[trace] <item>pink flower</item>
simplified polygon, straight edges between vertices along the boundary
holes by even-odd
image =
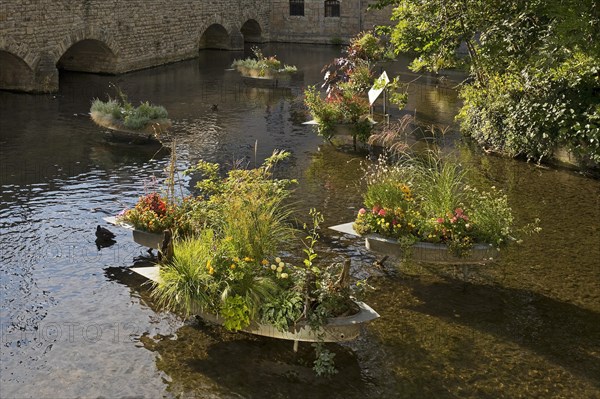
[[[461,216],[463,213],[463,212],[462,208],[457,208],[455,209],[455,213],[457,216]]]
[[[383,218],[386,214],[386,213],[385,209],[380,209],[378,213],[380,217],[381,215]]]
[[[465,222],[469,220],[468,216],[464,215],[462,215],[462,218]]]
[[[457,217],[453,217],[450,221],[452,223],[456,223],[457,219]]]
[[[395,226],[398,224],[398,221],[395,219],[392,220],[392,225]]]
[[[442,218],[438,218],[437,221],[439,224],[443,224],[444,223],[444,219]]]
[[[358,213],[360,214],[358,215],[363,215],[367,213],[365,212],[367,212],[365,208],[361,208]]]

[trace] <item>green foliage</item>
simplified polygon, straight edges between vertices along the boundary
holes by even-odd
[[[255,45],[252,49],[255,58],[248,58],[240,60],[234,60],[231,66],[244,74],[247,71],[255,71],[256,77],[269,77],[274,74],[281,73],[293,73],[297,72],[297,68],[294,66],[286,65],[282,65],[281,61],[274,56],[267,57],[263,55],[262,51]],[[252,76],[253,76],[253,73],[247,73]]]
[[[168,113],[163,106],[156,106],[152,105],[148,102],[142,102],[137,108],[128,102],[126,97],[123,93],[119,91],[121,100],[110,99],[106,102],[96,99],[92,102],[90,112],[96,112],[109,117],[115,121],[123,124],[126,128],[134,130],[142,129],[152,122],[168,118]]]
[[[461,87],[464,105],[459,115],[463,132],[491,150],[513,156],[519,155],[536,160],[551,157],[557,147],[566,147],[586,163],[598,165],[600,161],[600,135],[598,122],[600,118],[600,85],[598,72],[600,68],[600,16],[597,2],[593,0],[561,0],[509,1],[487,0],[471,2],[447,0],[381,0],[373,7],[378,8],[390,5],[394,7],[392,19],[397,22],[392,28],[382,29],[388,33],[397,53],[405,53],[414,56],[411,69],[433,71],[465,65],[473,76],[474,84]],[[463,56],[459,51],[463,45],[469,56]]]
[[[250,323],[250,311],[243,297],[236,295],[234,296],[228,296],[225,300],[221,308],[221,315],[225,320],[224,327],[231,331],[237,331],[247,327]]]
[[[264,304],[261,312],[262,314],[261,322],[272,325],[280,331],[284,331],[288,330],[291,324],[301,319],[304,307],[304,299],[300,292],[294,291],[283,291],[271,301]]]
[[[361,32],[351,40],[348,50],[347,50],[349,57],[370,61],[372,62],[382,60],[386,52],[386,48],[381,38],[372,33],[373,32]]]
[[[313,346],[317,355],[315,360],[313,369],[318,376],[325,375],[333,375],[338,372],[335,367],[334,360],[335,354],[329,350],[325,348],[324,344],[319,342],[312,345]]]
[[[407,157],[390,166],[385,156],[368,169],[366,175],[367,189],[363,199],[367,209],[361,208],[352,227],[360,234],[376,233],[395,238],[407,245],[420,241],[445,244],[458,255],[464,255],[475,243],[486,243],[501,247],[515,240],[514,235],[529,230],[534,230],[535,224],[520,230],[515,229],[512,213],[505,194],[493,188],[491,192],[481,191],[467,185],[466,171],[459,165],[442,159],[432,152],[423,157]]]
[[[458,116],[464,132],[488,148],[514,156],[523,156],[535,159],[550,158],[558,147],[566,147],[582,160],[600,164],[600,65],[597,61],[575,53],[574,57],[552,69],[543,72],[531,67],[526,67],[518,74],[505,73],[491,76],[486,86],[478,84],[463,88],[461,95],[465,103]]]
[[[159,303],[167,309],[179,311],[188,316],[200,310],[217,312],[219,305],[218,298],[219,282],[212,277],[210,262],[214,255],[213,246],[215,239],[213,230],[204,230],[198,237],[181,239],[174,241],[174,251],[176,255],[170,263],[162,266],[160,272],[161,279],[159,283],[155,284],[152,293]]]
[[[121,119],[121,114],[122,110],[121,106],[117,100],[111,99],[105,102],[99,99],[94,99],[90,108],[90,112],[97,112],[102,114],[109,115],[116,119]]]
[[[354,92],[352,89],[340,90],[329,94],[325,99],[321,98],[320,91],[314,86],[309,86],[305,91],[305,103],[311,115],[318,123],[318,133],[327,139],[331,138],[334,133],[334,126],[342,124],[347,124],[351,126],[352,134],[361,141],[366,142],[372,130],[372,124],[369,119],[369,104],[367,99]]]

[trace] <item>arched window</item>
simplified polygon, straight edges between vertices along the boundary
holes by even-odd
[[[340,1],[336,0],[325,0],[325,17],[340,17]]]
[[[293,16],[304,16],[304,0],[290,0],[290,15]]]

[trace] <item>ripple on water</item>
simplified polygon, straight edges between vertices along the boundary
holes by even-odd
[[[377,288],[366,301],[383,316],[369,325],[357,342],[331,346],[341,372],[331,379],[316,379],[311,371],[310,345],[304,344],[295,356],[289,342],[226,332],[197,321],[185,323],[155,306],[142,279],[127,270],[132,264],[149,262],[146,251],[132,242],[130,233],[116,228],[117,245],[97,249],[93,232],[102,219],[132,205],[145,191],[155,189],[168,163],[169,152],[153,146],[131,146],[103,141],[103,132],[86,117],[73,116],[88,113],[90,98],[104,98],[114,77],[69,73],[61,75],[61,93],[54,98],[0,94],[9,118],[0,118],[0,181],[2,185],[0,253],[2,397],[115,397],[292,397],[363,398],[598,397],[600,388],[600,323],[599,182],[563,171],[543,171],[520,162],[478,155],[447,140],[446,145],[459,153],[460,161],[475,166],[481,186],[495,185],[505,189],[520,221],[542,218],[542,233],[503,253],[500,262],[475,273],[465,285],[458,270],[387,260],[382,269],[371,266],[379,257],[366,251],[361,240],[322,229],[321,259],[333,262],[351,257],[353,274]],[[324,211],[327,226],[350,221],[361,206],[360,165],[366,154],[324,144],[311,128],[300,124],[307,118],[299,98],[303,86],[321,81],[320,67],[338,54],[338,49],[325,46],[270,45],[264,48],[304,70],[304,80],[287,92],[249,88],[227,69],[236,55],[228,52],[203,52],[205,58],[120,76],[119,84],[133,102],[148,100],[166,106],[175,123],[171,133],[177,144],[178,168],[184,169],[200,159],[230,164],[235,160],[260,161],[275,148],[290,150],[294,155],[280,167],[282,174],[300,178],[297,190],[301,219],[312,206]],[[408,111],[451,124],[456,94],[415,85]],[[188,190],[192,180],[182,177],[183,189]],[[211,104],[218,104],[218,112],[210,111]]]

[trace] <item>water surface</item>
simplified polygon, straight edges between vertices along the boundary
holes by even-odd
[[[478,185],[505,188],[520,223],[541,217],[542,232],[505,251],[498,263],[476,270],[466,284],[457,269],[420,264],[387,262],[382,270],[372,266],[377,257],[367,252],[360,240],[325,230],[319,249],[324,260],[351,258],[353,275],[368,279],[376,289],[366,301],[382,315],[354,342],[329,347],[335,352],[339,373],[330,379],[316,378],[311,370],[312,348],[304,343],[295,355],[290,342],[227,332],[194,319],[184,321],[155,307],[143,279],[128,270],[132,265],[148,263],[146,250],[132,242],[130,233],[116,229],[117,245],[98,249],[93,232],[104,216],[116,214],[162,180],[170,153],[157,147],[109,143],[87,115],[92,99],[115,95],[110,83],[118,85],[134,103],[147,100],[165,106],[171,115],[180,170],[202,159],[230,164],[242,158],[251,165],[267,157],[275,148],[293,152],[279,173],[299,178],[297,196],[300,219],[314,206],[324,213],[327,226],[352,220],[361,203],[359,180],[366,153],[326,145],[304,122],[306,118],[300,96],[305,86],[319,83],[321,66],[339,54],[336,46],[270,45],[263,50],[299,67],[304,76],[289,89],[249,88],[229,67],[233,59],[245,56],[242,52],[202,51],[199,59],[114,77],[72,73],[62,75],[59,94],[35,96],[0,92],[0,182],[2,186],[0,212],[1,377],[0,398],[72,398],[76,397],[329,398],[501,397],[590,398],[600,397],[600,182],[569,171],[539,168],[526,163],[482,155],[462,144],[456,134],[449,134],[442,144],[462,162],[476,167]],[[451,89],[436,86],[433,78],[410,83],[411,97],[406,111],[426,120],[451,125],[459,102]],[[407,81],[413,79],[401,62],[388,68],[402,71]],[[181,191],[188,192],[191,181],[182,179]]]

